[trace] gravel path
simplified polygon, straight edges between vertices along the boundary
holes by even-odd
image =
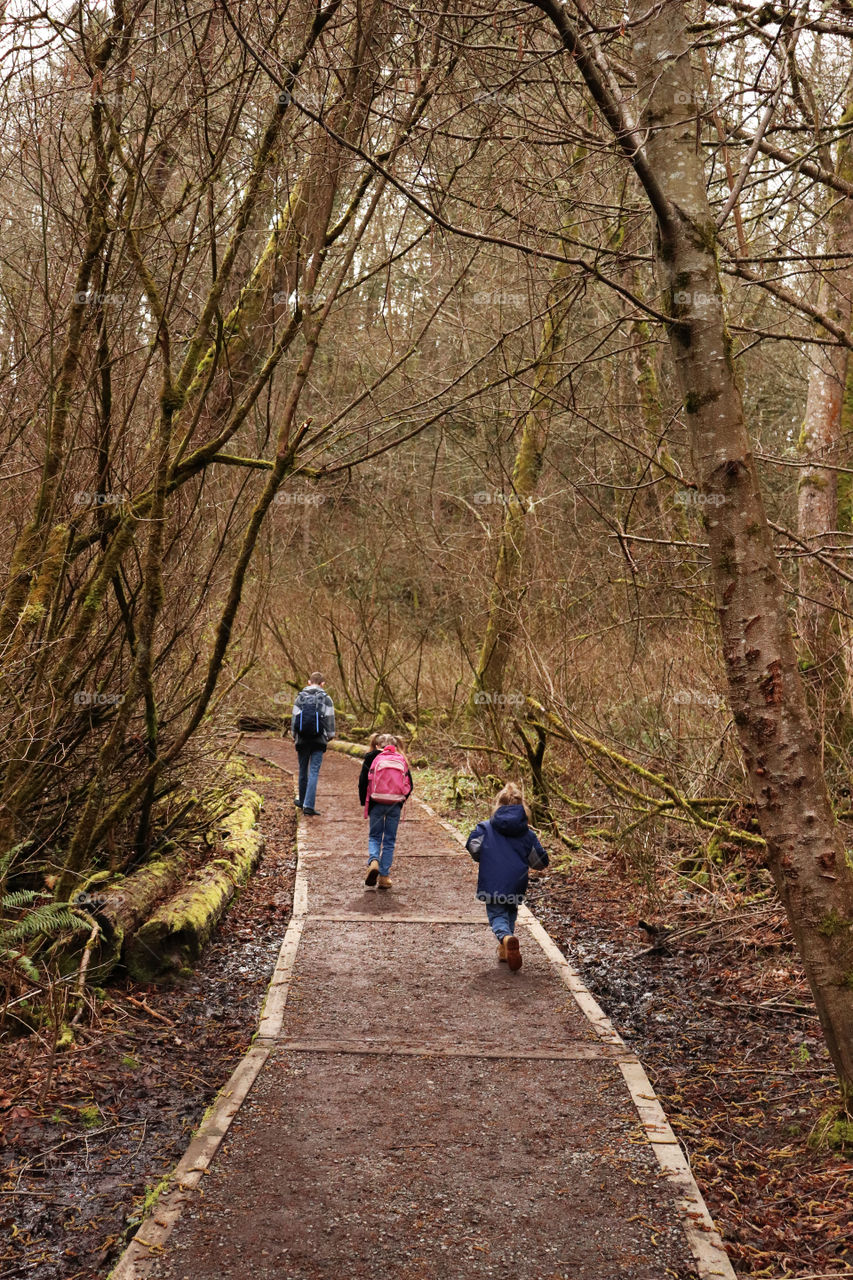
[[[301,819],[300,848],[308,899],[280,1034],[210,1166],[165,1243],[137,1273],[168,1280],[237,1278],[446,1280],[506,1276],[527,1280],[688,1280],[725,1273],[695,1263],[677,1210],[672,1181],[664,1177],[619,1068],[625,1047],[601,1042],[527,924],[518,926],[525,965],[516,976],[499,964],[483,908],[474,899],[475,867],[440,823],[414,804],[400,829],[391,893],[363,889],[367,830],[356,800],[357,763],[329,751],[320,776],[318,817]],[[292,768],[291,745],[269,739],[255,749]]]

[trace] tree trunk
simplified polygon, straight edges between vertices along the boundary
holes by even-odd
[[[643,132],[634,127],[594,38],[580,33],[557,0],[539,0],[563,38],[618,143],[639,177],[656,217],[656,264],[669,322],[668,333],[690,435],[696,479],[703,495],[712,572],[731,705],[766,848],[766,860],[786,911],[812,991],[827,1044],[846,1099],[853,1097],[853,872],[830,804],[786,613],[784,589],[769,530],[732,361],[716,258],[717,231],[708,201],[685,10],[681,0],[665,0],[634,28]]]
[[[849,351],[844,347],[819,345],[811,349],[812,366],[799,448],[804,464],[798,488],[798,537],[817,552],[821,550],[839,529],[839,491],[837,466],[841,463],[842,415]],[[824,696],[819,699],[821,723],[826,703],[844,702],[844,670],[836,608],[843,598],[843,591],[829,568],[814,557],[806,556],[799,561],[798,627],[802,643],[815,668],[815,683]],[[849,258],[853,250],[853,201],[834,196],[834,206],[829,215],[825,249],[829,260],[819,288],[818,306],[848,332],[850,328],[853,279]],[[839,141],[835,170],[840,179],[849,180],[853,172],[849,135]],[[847,108],[839,124],[849,125],[853,109]],[[835,255],[844,255],[841,266],[835,266]]]
[[[567,269],[559,265],[554,272],[554,287],[533,372],[533,383],[511,479],[512,489],[506,500],[497,561],[493,577],[488,614],[476,670],[473,699],[477,702],[479,696],[503,692],[506,673],[518,627],[518,613],[523,592],[522,565],[526,535],[526,521],[535,499],[541,476],[550,421],[553,411],[550,394],[559,377],[559,355],[565,341],[565,329],[570,303],[563,284]]]
[[[646,152],[672,210],[668,224],[658,227],[656,254],[659,280],[669,303],[669,335],[690,432],[696,476],[704,497],[712,570],[732,707],[767,848],[767,863],[786,909],[806,970],[834,1064],[847,1093],[853,1093],[853,877],[827,792],[787,618],[783,585],[769,530],[732,361],[715,254],[716,229],[708,202],[696,118],[694,84],[682,4],[669,2],[659,9],[636,38],[647,139]]]

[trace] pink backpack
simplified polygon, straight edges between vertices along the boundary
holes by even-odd
[[[407,798],[411,790],[411,785],[408,775],[408,763],[404,755],[391,746],[386,746],[370,765],[365,812],[367,813],[371,799],[377,803],[390,805],[399,803]]]

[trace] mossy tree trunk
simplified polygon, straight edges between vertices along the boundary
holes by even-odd
[[[552,393],[560,378],[560,357],[564,344],[571,299],[567,286],[568,269],[557,265],[553,274],[553,285],[536,361],[532,371],[532,386],[511,477],[511,492],[504,497],[504,513],[485,626],[477,663],[472,697],[502,693],[519,626],[519,612],[524,591],[524,557],[528,518],[533,510],[542,473],[551,419],[554,411]],[[564,243],[568,245],[572,228],[564,228]]]
[[[102,106],[98,92],[110,61],[124,50],[123,9],[93,55],[96,74],[85,153],[92,156],[84,200],[85,230],[46,432],[44,473],[29,522],[22,521],[0,610],[4,692],[29,713],[16,717],[0,792],[4,843],[17,846],[28,835],[50,779],[66,816],[58,894],[68,898],[86,878],[102,841],[114,841],[117,827],[136,822],[113,866],[144,857],[155,831],[157,806],[169,787],[161,781],[211,710],[261,528],[281,486],[297,467],[312,424],[298,422],[299,406],[330,306],[348,274],[383,183],[340,139],[358,143],[384,74],[383,54],[396,20],[379,0],[340,22],[337,94],[321,124],[311,125],[281,208],[275,208],[276,187],[302,66],[340,9],[340,0],[329,0],[296,35],[296,51],[281,73],[285,92],[273,86],[268,109],[224,226],[222,249],[211,236],[212,271],[187,311],[161,261],[158,219],[172,215],[169,185],[180,151],[167,140],[157,145],[146,183],[132,150],[136,139],[113,102]],[[210,647],[196,656],[197,683],[163,708],[162,663],[170,661],[182,624],[171,609],[169,563],[200,480],[230,467],[248,468],[263,480],[253,499],[235,503],[232,541],[218,541],[217,561],[236,543],[225,579],[209,565],[200,575],[201,595],[215,582],[222,593],[205,622]],[[127,461],[127,424],[118,420],[112,361],[122,335],[120,315],[103,292],[119,258],[125,271],[121,283],[149,317],[150,365],[160,364],[159,405],[151,387],[139,400],[155,423],[148,443],[148,423],[130,452],[143,459],[135,473]],[[117,506],[98,506],[90,528],[86,512],[57,521],[56,508],[74,504],[68,470],[80,485],[86,452],[68,453],[81,410],[87,358],[94,359],[98,391],[95,459],[98,497],[124,473],[126,488]],[[389,159],[426,106],[437,64],[425,69],[408,101],[409,113],[379,159]],[[91,722],[73,710],[81,686],[84,698],[101,698],[100,670],[117,683]],[[56,760],[67,773],[81,744],[88,765],[75,775],[74,804],[66,802]],[[218,200],[215,168],[200,179],[199,208]],[[265,444],[243,446],[250,456],[229,456],[223,450],[240,433]],[[323,431],[316,429],[309,443],[314,459],[323,447]],[[89,309],[90,288],[107,301]],[[272,383],[290,359],[285,385]],[[267,396],[266,434],[260,405]]]

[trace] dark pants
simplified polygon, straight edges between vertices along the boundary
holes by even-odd
[[[298,776],[298,796],[300,805],[311,810],[315,807],[317,783],[318,777],[324,754],[322,750],[309,747],[297,747],[297,753],[299,765]]]

